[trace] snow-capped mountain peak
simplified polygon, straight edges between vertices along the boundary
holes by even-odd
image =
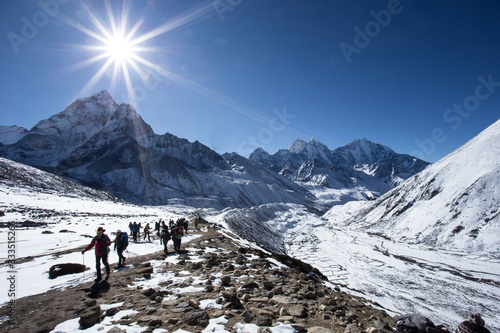
[[[307,142],[304,141],[300,139],[296,139],[289,148],[288,151],[292,153],[299,153],[303,151],[307,145]]]
[[[88,97],[76,100],[63,111],[45,120],[40,121],[23,139],[11,145],[0,147],[0,156],[45,170],[89,186],[103,189],[125,200],[143,204],[168,204],[173,201],[197,206],[222,208],[251,206],[274,202],[311,203],[315,197],[291,181],[243,158],[233,158],[231,165],[214,151],[197,141],[193,143],[170,134],[156,135],[132,106],[125,104],[118,105],[106,90]]]
[[[13,125],[15,126],[0,126],[0,143],[6,145],[12,144],[18,141],[24,137],[28,132],[29,131],[25,128],[17,126]]]
[[[269,155],[260,149],[251,154],[249,159],[293,180],[300,183],[312,185],[316,191],[321,187],[314,187],[315,184],[328,189],[327,196],[331,198],[331,202],[342,203],[347,201],[378,197],[404,180],[425,168],[429,164],[408,155],[398,154],[388,147],[365,139],[358,139],[343,147],[338,148],[332,151],[325,144],[313,138],[308,142],[298,139],[294,141],[288,150],[282,149],[273,155]],[[346,189],[352,190],[346,197],[345,192],[332,194],[332,191]]]
[[[107,90],[103,90],[90,96],[85,98],[81,98],[77,99],[77,101],[88,102],[92,103],[93,102],[102,107],[103,110],[114,111],[114,108],[115,110],[117,104],[113,98],[109,93]]]
[[[335,151],[354,164],[360,165],[370,163],[376,163],[389,158],[393,156],[397,155],[392,149],[377,142],[373,142],[363,138],[355,140],[343,147],[336,149]]]

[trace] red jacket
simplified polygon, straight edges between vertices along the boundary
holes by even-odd
[[[86,251],[90,249],[95,245],[95,254],[98,256],[103,256],[108,254],[108,247],[111,243],[110,238],[106,235],[105,234],[100,238],[97,236],[94,237],[91,242],[85,249],[84,251]]]

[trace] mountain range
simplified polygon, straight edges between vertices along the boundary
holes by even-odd
[[[357,229],[382,236],[387,239],[420,244],[433,247],[441,247],[470,252],[479,251],[496,252],[500,247],[500,188],[499,184],[500,168],[500,119],[457,150],[410,178],[399,186],[380,197],[377,201],[359,205],[358,209],[334,207],[324,215],[335,224]],[[346,217],[345,212],[349,210],[350,217]]]
[[[198,207],[210,207],[218,209],[229,207],[251,207],[269,203],[297,203],[313,208],[326,209],[317,203],[317,196],[310,190],[310,186],[333,190],[350,189],[361,195],[352,195],[343,201],[358,199],[373,199],[388,191],[405,179],[424,169],[429,164],[412,156],[397,154],[388,147],[362,139],[332,151],[325,145],[314,139],[308,142],[296,140],[289,149],[283,149],[272,155],[259,148],[252,153],[248,159],[234,153],[221,155],[196,140],[192,143],[169,133],[157,135],[131,105],[116,103],[107,91],[102,91],[87,98],[78,99],[63,111],[39,122],[30,130],[15,126],[0,126],[0,156],[47,171],[84,185],[107,192],[126,201],[141,204],[165,205],[175,203]]]

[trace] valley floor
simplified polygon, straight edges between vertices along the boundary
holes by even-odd
[[[452,330],[471,313],[481,313],[486,322],[486,326],[492,331],[500,330],[500,322],[497,317],[500,312],[500,259],[485,255],[463,253],[398,243],[376,236],[350,230],[338,229],[322,219],[313,219],[307,224],[299,224],[287,233],[287,254],[302,260],[316,267],[333,282],[338,283],[379,304],[385,309],[394,314],[419,313],[431,319],[436,324],[444,324]]]

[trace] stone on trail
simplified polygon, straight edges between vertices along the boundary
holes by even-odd
[[[75,263],[63,263],[61,264],[57,264],[50,267],[49,272],[49,277],[50,279],[54,279],[58,277],[59,276],[84,272],[86,268],[84,265]]]
[[[191,312],[183,313],[182,317],[182,321],[186,324],[192,326],[197,326],[206,327],[209,323],[209,317],[206,311],[195,311]]]
[[[85,309],[81,315],[79,321],[80,326],[82,329],[86,329],[100,322],[101,312],[100,306],[99,305],[95,305],[95,306]]]

